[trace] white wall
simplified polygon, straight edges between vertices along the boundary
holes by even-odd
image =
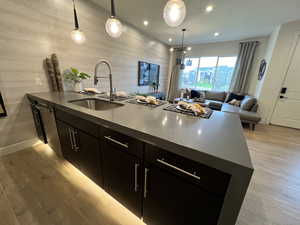
[[[188,56],[192,57],[211,56],[237,56],[239,51],[239,46],[240,41],[229,41],[225,42],[221,42],[211,43],[206,44],[192,45],[192,50],[189,54]],[[264,57],[269,37],[257,37],[259,38],[246,39],[249,41],[253,41],[255,40],[260,42],[259,46],[258,46],[254,57],[253,64],[252,68],[249,75],[248,91],[247,92],[252,95],[255,95],[257,82],[257,78],[260,62]],[[243,40],[241,41],[245,41],[247,40]]]
[[[238,55],[239,47],[239,41],[229,41],[227,42],[222,42],[210,43],[204,44],[192,45],[192,51],[187,55],[193,57],[210,56],[236,56]]]
[[[276,42],[268,69],[265,78],[262,82],[260,90],[258,97],[259,97],[260,111],[264,123],[270,123],[273,111],[280,93],[280,90],[282,86],[288,66],[288,63],[291,55],[292,49],[296,36],[296,34],[300,32],[300,20],[292,22],[281,25]],[[276,35],[276,31],[274,32],[274,39]]]
[[[267,65],[264,77],[263,76],[262,80],[258,81],[257,82],[255,93],[255,96],[258,97],[260,96],[264,81],[265,81],[266,75],[268,73],[269,67],[273,54],[274,49],[276,44],[280,29],[280,26],[278,26],[272,33],[270,36],[266,47],[264,60],[265,59],[267,63]]]

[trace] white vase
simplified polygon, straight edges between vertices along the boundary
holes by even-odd
[[[75,82],[74,85],[73,89],[74,88],[73,90],[76,92],[79,92],[83,90],[82,85],[82,83],[80,82]]]

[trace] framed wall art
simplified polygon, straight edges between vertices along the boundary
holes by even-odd
[[[138,85],[141,86],[148,86],[153,84],[154,83],[159,84],[160,65],[139,61],[138,64]]]
[[[149,81],[150,75],[150,64],[146,62],[139,61],[138,64],[138,85],[141,86],[146,86],[150,84],[150,79]]]

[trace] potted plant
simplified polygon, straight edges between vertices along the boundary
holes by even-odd
[[[89,74],[83,72],[79,72],[79,70],[75,68],[71,67],[71,68],[64,71],[64,79],[67,81],[72,82],[74,86],[73,85],[73,89],[75,92],[79,92],[82,91],[82,80],[83,80],[87,79],[91,77]]]

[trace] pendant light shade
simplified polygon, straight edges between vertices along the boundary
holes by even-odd
[[[71,33],[71,37],[74,42],[78,44],[83,44],[85,42],[86,38],[83,32],[79,29],[79,25],[76,9],[75,4],[75,0],[73,0],[74,17],[74,20],[75,28]]]
[[[170,47],[170,52],[172,52],[176,50],[177,53],[176,64],[180,66],[180,70],[184,70],[185,68],[185,62],[186,54],[193,49],[189,46],[185,46],[184,43],[186,29],[182,29],[182,35],[181,46],[179,46],[174,49],[173,46],[171,49]]]
[[[122,33],[122,23],[117,19],[112,17],[110,18],[106,21],[106,26],[105,24],[106,31],[111,37],[116,38],[120,37]]]
[[[116,17],[115,13],[115,9],[114,0],[111,0],[111,15],[106,22],[105,27],[106,31],[111,37],[116,38],[120,37],[122,33],[123,29],[122,23]]]
[[[83,32],[78,29],[74,29],[71,33],[71,37],[74,42],[78,44],[83,44],[86,40],[86,38]]]
[[[186,8],[185,4],[183,0],[169,0],[165,6],[164,8],[163,17],[165,21],[167,24],[168,25],[172,27],[176,27],[180,25],[184,21],[186,14]]]

